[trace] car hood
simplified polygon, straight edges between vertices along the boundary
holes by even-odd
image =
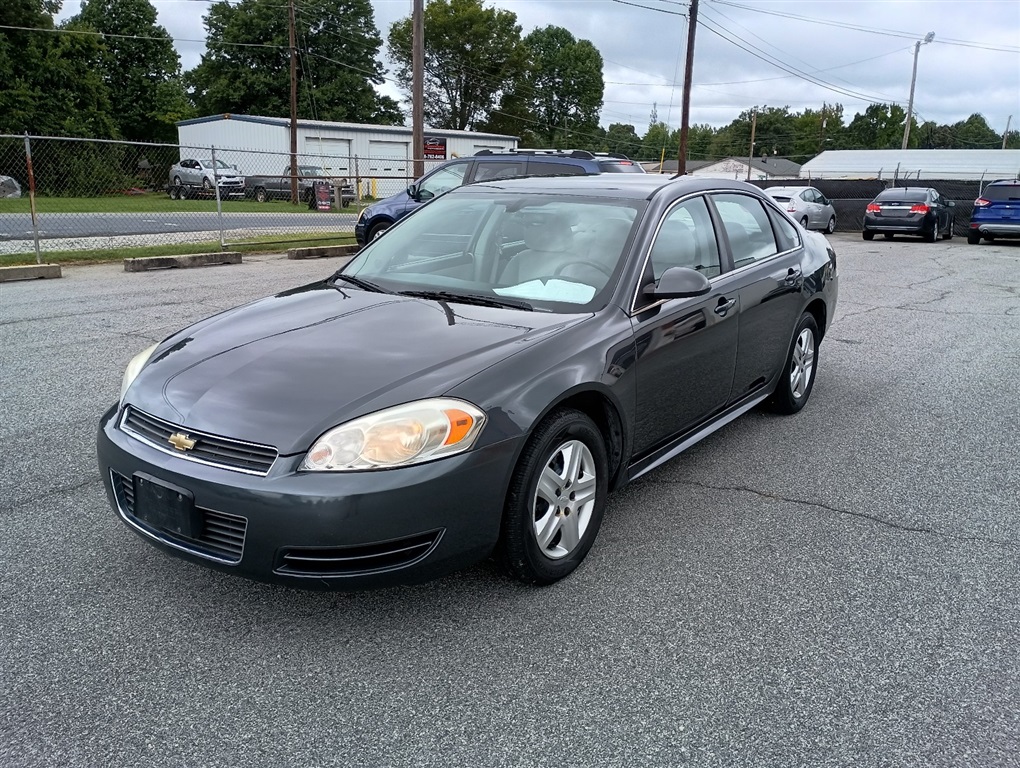
[[[544,337],[591,315],[564,315],[465,305],[369,292],[317,283],[221,313],[168,338],[160,345],[129,391],[125,401],[152,415],[195,430],[275,446],[283,455],[303,452],[326,429],[363,414],[411,400],[441,395],[466,379]]]

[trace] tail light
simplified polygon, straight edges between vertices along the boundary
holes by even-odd
[[[910,213],[920,213],[924,214],[928,213],[930,209],[927,204],[914,204],[910,209]]]
[[[987,199],[979,197],[974,203],[974,207],[985,207],[991,205],[991,201]]]
[[[787,211],[791,213],[795,213],[796,211],[796,207],[791,203],[789,207],[788,206]]]
[[[874,203],[872,203],[867,205],[867,212],[872,213],[876,213],[881,212],[881,206]]]

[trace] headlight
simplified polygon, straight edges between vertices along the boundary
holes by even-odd
[[[323,434],[306,454],[300,469],[311,471],[342,471],[390,468],[411,465],[467,451],[472,447],[485,422],[485,414],[472,404],[460,400],[439,398],[409,403],[356,419]]]
[[[120,402],[123,403],[124,397],[128,389],[147,362],[159,344],[153,344],[135,356],[129,363],[123,376],[120,397]]]
[[[361,210],[357,218],[356,223],[361,221],[366,215],[370,215],[371,207],[366,207]]]

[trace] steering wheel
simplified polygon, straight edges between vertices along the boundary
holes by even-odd
[[[597,262],[591,261],[574,260],[576,261],[567,262],[559,266],[554,272],[554,276],[559,277],[566,268],[575,265],[579,265],[593,268],[605,275],[608,279],[612,277],[612,270],[606,266]]]

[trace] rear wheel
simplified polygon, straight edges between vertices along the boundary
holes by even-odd
[[[809,220],[807,216],[805,216],[800,219],[800,225],[805,229],[807,229],[809,224]]]
[[[931,230],[922,233],[923,239],[927,242],[934,242],[939,238],[940,230],[937,219],[932,226]]]
[[[986,242],[994,242],[995,238],[995,236],[989,235],[984,235],[983,238]]]
[[[254,195],[255,200],[260,203],[266,202],[267,198],[267,194],[264,188],[259,187],[255,190]]]
[[[836,227],[836,218],[834,215],[830,217],[825,230],[827,234],[834,234]]]
[[[967,236],[967,240],[968,244],[973,245],[980,243],[981,238],[980,233],[976,230],[968,230]]]
[[[181,197],[181,188],[177,185],[170,185],[168,192],[169,196],[171,200],[179,200]]]
[[[862,236],[864,240],[869,241],[874,240],[874,233],[866,230],[862,232]]]
[[[810,313],[804,313],[796,328],[793,341],[780,380],[772,397],[771,404],[776,412],[787,415],[796,413],[804,407],[812,391],[815,375],[818,349],[819,331],[816,321]]]
[[[497,549],[497,557],[510,575],[526,583],[539,585],[552,583],[568,575],[580,564],[592,546],[601,524],[608,494],[608,461],[603,436],[589,417],[578,410],[562,409],[552,413],[538,426],[528,442],[514,471],[505,505],[501,537]]]
[[[946,231],[942,236],[942,239],[949,240],[953,238],[954,234],[955,223],[955,219],[951,218],[948,224]]]

